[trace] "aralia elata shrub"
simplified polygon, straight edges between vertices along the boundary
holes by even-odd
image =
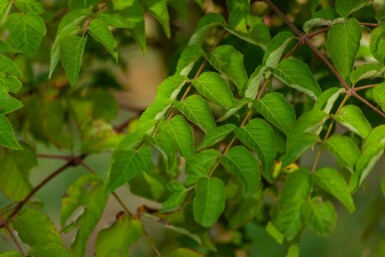
[[[382,156],[385,148],[385,82],[385,4],[380,1],[356,0],[260,1],[238,0],[217,1],[205,0],[97,0],[75,1],[0,0],[0,188],[7,201],[0,206],[0,233],[14,243],[14,250],[3,252],[0,256],[85,256],[87,243],[92,233],[96,233],[93,252],[97,257],[128,256],[130,247],[143,237],[147,238],[156,256],[246,256],[248,240],[245,227],[253,223],[265,229],[268,237],[285,246],[289,257],[300,256],[299,241],[306,227],[321,237],[330,236],[337,222],[336,206],[343,206],[351,213],[355,212],[354,194],[361,189],[374,166]],[[146,55],[147,43],[145,25],[149,19],[157,19],[165,54],[178,54],[178,60],[170,64],[172,72],[158,87],[155,99],[138,118],[129,118],[120,126],[112,125],[119,109],[110,89],[116,81],[105,71],[86,71],[92,66],[85,63],[111,61],[120,62],[117,49],[124,44],[138,44]],[[62,199],[59,227],[55,226],[34,194],[59,174],[74,166],[80,166],[90,172],[73,181]],[[30,181],[30,170],[38,165],[37,158],[53,158],[66,162],[34,187]],[[133,213],[125,205],[130,200],[114,191],[127,184],[132,193],[162,204],[160,208],[142,205]],[[144,229],[143,222],[147,218],[174,232],[165,245],[161,246],[151,241],[151,232]],[[109,194],[116,199],[122,210],[102,230],[94,231],[105,209]],[[102,177],[85,163],[88,156],[112,151],[109,168]],[[73,154],[66,156],[45,154],[37,151],[40,144],[70,150]],[[200,17],[188,39],[178,36],[182,27],[193,20],[189,16]],[[337,165],[320,162],[320,156],[327,151],[335,159]],[[61,232],[75,234],[72,244],[63,243]],[[311,165],[302,161],[304,155],[311,159]],[[377,185],[385,190],[385,179]],[[176,45],[179,50],[169,49]]]

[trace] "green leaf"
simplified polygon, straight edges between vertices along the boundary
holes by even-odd
[[[147,51],[146,50],[146,41],[145,26],[144,11],[141,5],[138,0],[133,0],[133,4],[128,8],[125,8],[125,9],[121,11],[122,15],[128,19],[129,21],[134,23],[134,26],[130,31],[133,36],[135,40],[140,46],[143,52]],[[150,2],[153,3],[154,1]]]
[[[60,53],[62,61],[63,66],[65,70],[67,77],[71,86],[75,86],[79,78],[80,68],[82,63],[82,59],[86,42],[88,37],[81,37],[74,35],[68,35],[60,41]]]
[[[299,135],[305,133],[314,133],[318,135],[320,132],[322,128],[322,126],[326,121],[329,117],[325,112],[315,109],[305,113],[300,116],[296,121],[290,131],[288,136],[291,137],[289,136]]]
[[[288,204],[284,205],[280,210],[275,220],[274,225],[283,233],[285,237],[288,241],[292,241],[298,234],[303,228],[303,219],[301,211],[301,207],[304,201],[305,200],[299,201],[293,201]]]
[[[321,237],[325,237],[330,236],[333,231],[336,224],[337,215],[333,205],[331,202],[324,202],[319,198],[314,198],[309,201],[305,202],[302,208],[305,220],[309,226],[313,231],[317,233],[317,235]]]
[[[259,65],[251,75],[247,83],[246,83],[244,96],[247,98],[254,99],[257,97],[260,84],[264,81],[264,75],[267,69],[267,67],[265,66]]]
[[[275,158],[277,153],[275,146],[275,142],[273,130],[267,122],[261,119],[256,118],[252,120],[246,125],[241,128],[237,128],[235,131],[236,136],[242,143],[256,152],[258,157],[262,164],[263,168],[263,174],[267,180],[271,180],[271,173],[270,171],[274,163]]]
[[[183,51],[178,61],[176,69],[176,73],[181,75],[184,76],[188,76],[190,72],[193,68],[195,64],[203,54],[203,52],[202,48],[197,45],[188,45]]]
[[[92,12],[88,9],[78,9],[73,11],[72,11],[63,17],[59,25],[57,33],[52,48],[50,58],[50,62],[49,77],[50,79],[61,57],[60,48],[60,42],[64,39],[69,35],[74,35],[81,31],[80,27],[83,22]]]
[[[305,33],[309,33],[312,28],[322,26],[329,26],[331,25],[331,21],[326,19],[320,18],[316,17],[318,18],[312,18],[306,21],[303,25],[303,30]]]
[[[106,24],[115,28],[127,28],[131,29],[135,27],[135,23],[122,15],[118,13],[113,13],[103,12],[98,14],[98,18],[100,19]],[[122,1],[125,2],[127,1]]]
[[[296,119],[294,110],[290,103],[289,103],[281,93],[272,92],[263,96],[261,99],[254,102],[254,106],[257,112],[258,112],[268,121],[274,125],[286,134],[287,134],[293,125]]]
[[[119,215],[114,223],[108,227],[101,230],[98,235],[96,240],[95,247],[95,251],[96,257],[129,257],[129,247],[139,240],[143,234],[143,230],[142,223],[140,219],[133,219],[125,215]]]
[[[205,256],[191,249],[185,248],[179,248],[170,253],[169,257],[203,257]]]
[[[46,29],[45,24],[42,18],[36,14],[30,13],[23,13],[25,14],[17,13],[12,13],[8,18],[5,25],[9,32],[11,46],[17,49],[22,51],[26,56],[30,57],[34,55],[38,49],[40,45],[42,39],[46,33]]]
[[[318,170],[314,173],[312,175],[313,182],[319,187],[327,192],[332,195],[342,203],[349,211],[351,213],[355,211],[355,206],[351,195],[348,187],[342,175],[337,172],[334,168],[325,167]]]
[[[273,38],[264,55],[263,62],[264,65],[268,67],[275,68],[276,68],[285,50],[291,41],[295,39],[294,35],[292,33],[286,32],[282,32],[280,33],[279,33]]]
[[[225,205],[225,197],[224,184],[220,179],[213,177],[209,178],[200,178],[197,183],[195,189],[196,194],[193,201],[193,212],[195,221],[205,227],[210,227],[217,221],[224,209]]]
[[[212,149],[208,149],[196,154],[188,159],[187,161],[186,168],[186,174],[188,175],[185,182],[185,185],[188,186],[195,184],[199,178],[204,177],[208,177],[209,173],[214,165],[220,158],[221,154],[219,151]]]
[[[246,71],[244,67],[243,59],[243,55],[237,50],[233,47],[229,45],[222,45],[215,48],[213,52],[208,55],[208,60],[213,67],[217,70],[225,74],[237,87],[239,93],[244,92],[244,87],[247,81],[247,75]]]
[[[334,87],[326,90],[317,98],[317,100],[314,105],[313,109],[317,109],[323,111],[328,114],[329,114],[333,107],[336,101],[340,95],[344,90],[343,88],[338,88]]]
[[[188,80],[189,79],[185,76],[176,74],[174,75],[169,77],[160,84],[157,90],[156,100],[163,99],[163,98],[172,99],[176,99],[178,95],[182,88]]]
[[[144,122],[153,120],[156,121],[163,119],[167,112],[170,108],[172,106],[172,102],[169,98],[166,98],[158,100],[155,101],[149,106],[147,108],[141,116],[139,120],[140,123],[144,123]]]
[[[20,11],[25,12],[31,13],[42,14],[44,11],[44,9],[41,2],[38,0],[15,0],[14,3],[15,5]]]
[[[278,244],[282,244],[284,239],[284,235],[277,229],[271,221],[270,220],[266,226],[266,231],[269,235],[275,239]]]
[[[367,63],[358,66],[351,72],[350,76],[350,80],[353,85],[354,85],[358,82],[365,79],[371,79],[376,77],[380,77],[384,74],[385,68],[381,65],[377,63]]]
[[[186,118],[206,132],[213,130],[216,126],[214,119],[208,104],[201,96],[197,95],[193,95],[186,98],[183,102],[179,102],[175,101],[174,104],[175,106]]]
[[[344,126],[351,131],[355,133],[361,137],[365,139],[368,136],[372,129],[370,124],[365,117],[361,110],[361,109],[356,106],[352,105],[345,105],[334,117],[337,122]]]
[[[23,105],[20,101],[15,98],[11,97],[8,93],[4,93],[0,91],[0,115],[5,115],[14,111],[22,107]]]
[[[0,72],[5,74],[14,76],[18,77],[22,77],[23,75],[22,73],[15,63],[10,59],[0,54]]]
[[[286,150],[285,154],[281,157],[282,165],[282,167],[286,167],[291,164],[297,160],[307,151],[315,145],[313,144],[315,144],[320,141],[319,136],[312,133],[305,133],[301,134],[289,134],[286,144]]]
[[[68,0],[68,6],[71,11],[77,9],[84,8],[95,7],[97,3],[101,2],[101,0],[84,0],[80,1],[76,0]]]
[[[326,47],[327,45],[328,52],[336,68],[342,77],[345,81],[349,82],[349,77],[352,70],[355,58],[359,48],[361,37],[361,29],[359,24],[357,20],[353,19],[350,19],[345,22],[347,23],[333,25],[328,32],[327,37],[328,37]]]
[[[312,187],[312,182],[310,176],[310,171],[304,168],[300,168],[292,173],[288,176],[285,184],[283,187],[280,199],[279,200],[279,204],[282,206],[289,204],[293,202],[298,202],[302,200],[306,200],[311,191]]]
[[[187,191],[181,191],[179,192],[175,192],[164,202],[162,207],[160,210],[161,213],[168,212],[177,209],[183,202],[187,194]]]
[[[102,179],[96,175],[92,174],[87,174],[77,179],[68,189],[62,200],[62,206],[61,221],[63,225],[66,222],[70,216],[74,214],[77,209],[82,209],[81,215],[76,217],[76,218],[70,226],[70,229],[78,228],[76,234],[75,238],[71,246],[73,252],[75,256],[84,256],[87,241],[102,215],[109,195],[105,191]],[[67,233],[70,230],[66,230]]]
[[[233,124],[225,124],[225,125],[218,127],[208,132],[205,136],[203,141],[197,150],[201,150],[205,148],[207,148],[221,141],[228,135],[232,132],[234,131],[235,127]]]
[[[32,190],[32,186],[29,181],[29,177],[30,171],[33,167],[37,166],[37,162],[34,151],[25,145],[23,151],[10,151],[6,152],[4,151],[0,152],[0,190],[10,199],[16,202],[22,201],[28,194]]]
[[[135,0],[114,0],[112,1],[114,9],[115,10],[121,10],[129,7],[133,5],[134,1]]]
[[[151,149],[148,147],[143,147],[137,150],[131,149],[121,149],[117,148],[113,154],[111,158],[110,168],[107,172],[106,177],[106,188],[108,192],[112,192],[118,187],[129,181],[131,179],[139,172],[151,172]]]
[[[375,165],[379,160],[382,156],[384,152],[384,146],[380,144],[373,144],[368,147],[364,148],[362,154],[356,163],[355,171],[353,174],[349,183],[349,186],[351,190],[352,191],[356,190],[361,185]]]
[[[336,158],[339,164],[340,165],[347,168],[353,173],[354,166],[361,154],[360,150],[356,144],[348,137],[343,135],[339,135],[335,134],[328,138],[324,145],[325,149],[332,153]]]
[[[322,92],[318,84],[315,80],[308,66],[304,63],[296,59],[290,58],[289,59],[285,59],[280,62],[276,68],[273,73],[275,77],[276,77],[285,84],[297,90],[306,94],[315,100]]]
[[[236,101],[234,105],[226,111],[224,115],[217,119],[217,122],[222,122],[230,117],[235,114],[238,118],[239,116],[239,114],[237,112],[246,105],[250,104],[251,102],[251,100],[246,98],[241,98],[240,100],[236,99]]]
[[[363,149],[365,150],[371,147],[372,145],[385,146],[385,125],[381,125],[376,127],[375,127],[368,136],[366,140],[365,141]]]
[[[220,14],[214,13],[208,13],[199,21],[188,43],[188,45],[196,45],[201,46],[206,40],[212,29],[218,26],[222,26],[225,22],[224,18]]]
[[[22,88],[22,84],[20,80],[13,76],[9,76],[4,79],[4,84],[7,89],[8,92],[16,94]]]
[[[153,16],[160,22],[165,33],[169,39],[171,35],[170,32],[169,17],[166,0],[147,0],[143,1],[143,0],[141,2],[142,4],[151,14]]]
[[[260,181],[259,165],[258,162],[252,154],[245,147],[241,146],[236,146],[231,148],[222,158],[221,162],[226,168],[230,172],[235,175],[241,177],[245,185],[244,189],[244,193],[245,197],[250,197],[255,191]]]
[[[167,121],[161,129],[161,131],[165,131],[170,135],[174,142],[176,147],[180,150],[181,155],[187,158],[195,154],[194,145],[194,138],[193,133],[191,128],[186,121],[181,115],[176,115],[169,121]]]
[[[291,244],[288,250],[288,252],[286,256],[287,257],[299,257],[300,255],[300,246],[299,248],[298,244],[294,243],[295,244]]]
[[[310,193],[312,186],[309,170],[305,169],[299,169],[289,175],[285,184],[283,188],[281,196],[279,200],[279,204],[281,207],[277,216],[274,223],[277,228],[284,234],[287,240],[291,241],[301,230],[303,226],[302,216],[301,211],[301,207],[303,203],[306,199]]]
[[[14,134],[11,124],[7,118],[5,116],[0,114],[0,145],[8,148],[18,150],[16,149],[21,149],[21,147],[18,142]]]
[[[336,11],[342,16],[348,16],[353,13],[356,12],[371,2],[372,1],[366,0],[336,0],[335,5]]]
[[[380,83],[380,84],[376,86],[373,90],[373,96],[375,100],[380,106],[383,111],[385,111],[385,83]]]
[[[234,104],[234,101],[232,93],[228,84],[218,73],[214,72],[204,72],[196,79],[192,80],[193,85],[197,89],[200,94],[208,99],[221,106],[229,108]]]
[[[88,32],[93,38],[99,42],[105,47],[115,60],[117,63],[118,59],[118,53],[115,49],[117,44],[115,39],[112,33],[105,22],[103,20],[99,19],[93,19],[90,24],[88,28]]]
[[[268,28],[261,18],[256,15],[251,14],[249,10],[238,10],[240,9],[230,12],[229,20],[230,24],[230,28],[223,27],[232,34],[243,40],[247,42],[258,46],[265,50],[267,47],[271,40],[270,33]],[[247,1],[247,4],[250,8],[250,5]]]
[[[370,50],[374,58],[378,60],[380,63],[385,64],[385,47],[384,49],[385,43],[385,23],[381,23],[380,26],[379,26],[372,31],[370,39]]]
[[[63,244],[59,233],[54,226],[52,222],[45,213],[34,209],[23,209],[16,217],[12,219],[12,224],[22,241],[27,244],[31,246],[30,255],[39,257],[48,256],[73,257],[73,255],[65,248]]]
[[[23,256],[20,252],[16,251],[6,251],[8,252],[0,253],[0,257],[23,257]]]

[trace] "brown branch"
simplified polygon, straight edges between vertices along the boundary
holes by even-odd
[[[42,181],[30,191],[30,193],[20,202],[19,202],[15,208],[7,218],[7,220],[9,220],[16,216],[25,205],[32,197],[37,191],[38,191],[46,184],[55,177],[68,168],[72,166],[75,166],[79,164],[79,160],[84,159],[87,155],[83,154],[78,157],[74,157],[66,163],[53,172]]]
[[[385,118],[385,113],[384,113],[372,104],[362,97],[357,93],[354,91],[352,91],[352,95],[362,102],[378,114],[382,117]]]
[[[380,25],[378,23],[374,23],[360,22],[359,24],[363,26],[373,27],[377,27]]]
[[[358,87],[352,88],[353,91],[356,92],[367,89],[376,87],[378,84],[372,84],[370,85],[366,85]]]
[[[21,246],[13,232],[10,228],[7,222],[0,217],[0,228],[3,227],[7,230],[11,238],[18,250],[22,256],[26,256],[26,255],[23,250]]]

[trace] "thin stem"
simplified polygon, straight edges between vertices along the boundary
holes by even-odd
[[[313,174],[315,172],[318,165],[323,147],[323,143],[318,150],[315,160],[313,164],[312,170]],[[336,114],[338,114],[342,108],[346,103],[350,96],[349,94],[346,94],[344,98],[337,109],[335,113]],[[334,123],[333,119],[330,124],[324,137],[323,142],[325,142],[329,137]]]
[[[143,226],[143,232],[146,238],[150,244],[155,253],[156,253],[157,257],[162,257],[161,253],[160,252],[157,248],[153,241]]]
[[[288,58],[289,57],[293,54],[294,54],[294,53],[299,47],[303,46],[304,43],[303,40],[299,40],[296,44],[284,57],[284,58]]]
[[[317,31],[314,32],[306,35],[306,37],[310,39],[318,35],[328,31],[329,29],[330,31],[330,26],[326,27]]]
[[[10,228],[8,224],[4,219],[3,221],[0,217],[0,222],[1,226],[0,227],[4,227],[8,232],[11,238],[18,250],[22,256],[26,256],[26,255],[23,250],[21,246],[13,232]]]
[[[271,77],[267,79],[264,83],[260,91],[257,96],[257,100],[259,100],[262,96],[264,92],[267,87],[267,86],[271,80]]]
[[[116,200],[124,210],[127,214],[128,215],[131,217],[133,216],[132,212],[131,212],[121,199],[117,194],[118,193],[113,192],[111,193]],[[82,160],[79,160],[79,163],[88,171],[93,174],[96,174],[96,172],[88,165]]]
[[[370,84],[372,85],[367,85],[354,88],[351,89],[355,92],[356,92],[367,89],[376,87],[378,84]]]
[[[275,13],[284,21],[297,36],[302,37],[303,35],[303,33],[293,24],[279,8],[269,0],[264,0]]]
[[[360,22],[359,24],[363,26],[373,27],[377,27],[380,25],[378,23],[374,23]]]
[[[352,91],[352,95],[356,98],[362,102],[378,114],[382,117],[385,118],[385,113],[384,113],[369,102],[354,91]]]

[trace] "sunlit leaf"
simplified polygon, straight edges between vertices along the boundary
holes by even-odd
[[[354,105],[345,105],[334,117],[337,122],[344,126],[351,131],[355,133],[365,139],[368,136],[372,129],[370,124],[362,112],[361,109]]]
[[[263,64],[268,67],[275,68],[276,68],[286,48],[292,40],[296,39],[295,38],[293,34],[288,32],[281,32],[276,35],[272,40],[265,53],[263,59]]]
[[[63,66],[66,72],[67,77],[71,86],[75,86],[79,78],[80,68],[81,67],[84,50],[87,39],[87,37],[81,37],[73,35],[68,35],[60,41],[60,53]]]
[[[255,109],[268,121],[274,125],[286,134],[287,134],[293,125],[296,119],[294,109],[285,98],[282,94],[273,92],[265,95],[259,100],[257,100],[254,104]]]
[[[224,45],[216,48],[212,53],[208,55],[208,59],[210,63],[214,68],[223,73],[237,86],[239,92],[244,92],[244,87],[247,81],[247,75],[246,71],[244,67],[243,59],[243,55],[237,50],[233,47],[229,45]]]
[[[211,146],[219,142],[225,138],[228,135],[234,131],[235,127],[233,124],[225,124],[227,125],[220,126],[208,132],[205,136],[203,141],[197,150],[200,150]]]
[[[173,102],[176,107],[186,118],[206,132],[213,130],[216,126],[213,116],[207,102],[199,95],[194,95],[187,97],[184,101],[180,102]]]
[[[359,10],[371,2],[372,1],[366,0],[336,0],[335,3],[335,7],[338,13],[342,16],[348,16],[353,13]]]
[[[195,251],[191,249],[185,248],[179,248],[170,253],[169,257],[204,257],[204,255],[200,254],[201,253]]]
[[[168,38],[172,35],[170,33],[169,16],[168,11],[167,4],[166,0],[144,0],[146,1],[141,1],[142,5],[160,22],[164,31]]]
[[[5,25],[9,32],[12,47],[20,50],[29,57],[33,56],[35,54],[39,47],[42,39],[46,33],[46,29],[45,24],[42,18],[36,14],[30,13],[23,13],[25,14],[17,13],[12,13],[8,18]]]
[[[202,45],[207,38],[213,28],[223,25],[225,21],[223,17],[219,14],[215,13],[209,13],[206,15],[200,20],[195,29],[194,32],[190,38],[188,45]]]
[[[324,144],[325,149],[331,152],[336,158],[339,164],[344,167],[348,168],[351,172],[354,170],[354,166],[361,154],[360,150],[356,144],[348,137],[343,135],[333,135],[327,139],[327,140]]]
[[[14,132],[10,122],[9,121],[4,115],[0,115],[0,145],[12,149],[21,149],[21,147],[18,142],[14,134]]]
[[[203,96],[217,104],[221,106],[229,108],[233,105],[234,101],[232,93],[228,84],[218,73],[214,72],[205,72],[200,75],[197,79],[192,80],[193,85],[199,92]]]
[[[88,28],[88,32],[92,37],[103,45],[113,57],[117,63],[118,60],[118,53],[115,49],[117,44],[115,39],[112,33],[105,22],[100,19],[93,19],[90,24]]]
[[[315,80],[308,66],[304,63],[296,59],[290,58],[289,59],[285,59],[281,61],[273,72],[275,77],[276,77],[285,84],[297,90],[306,94],[315,100],[321,94],[321,90],[318,84]]]

